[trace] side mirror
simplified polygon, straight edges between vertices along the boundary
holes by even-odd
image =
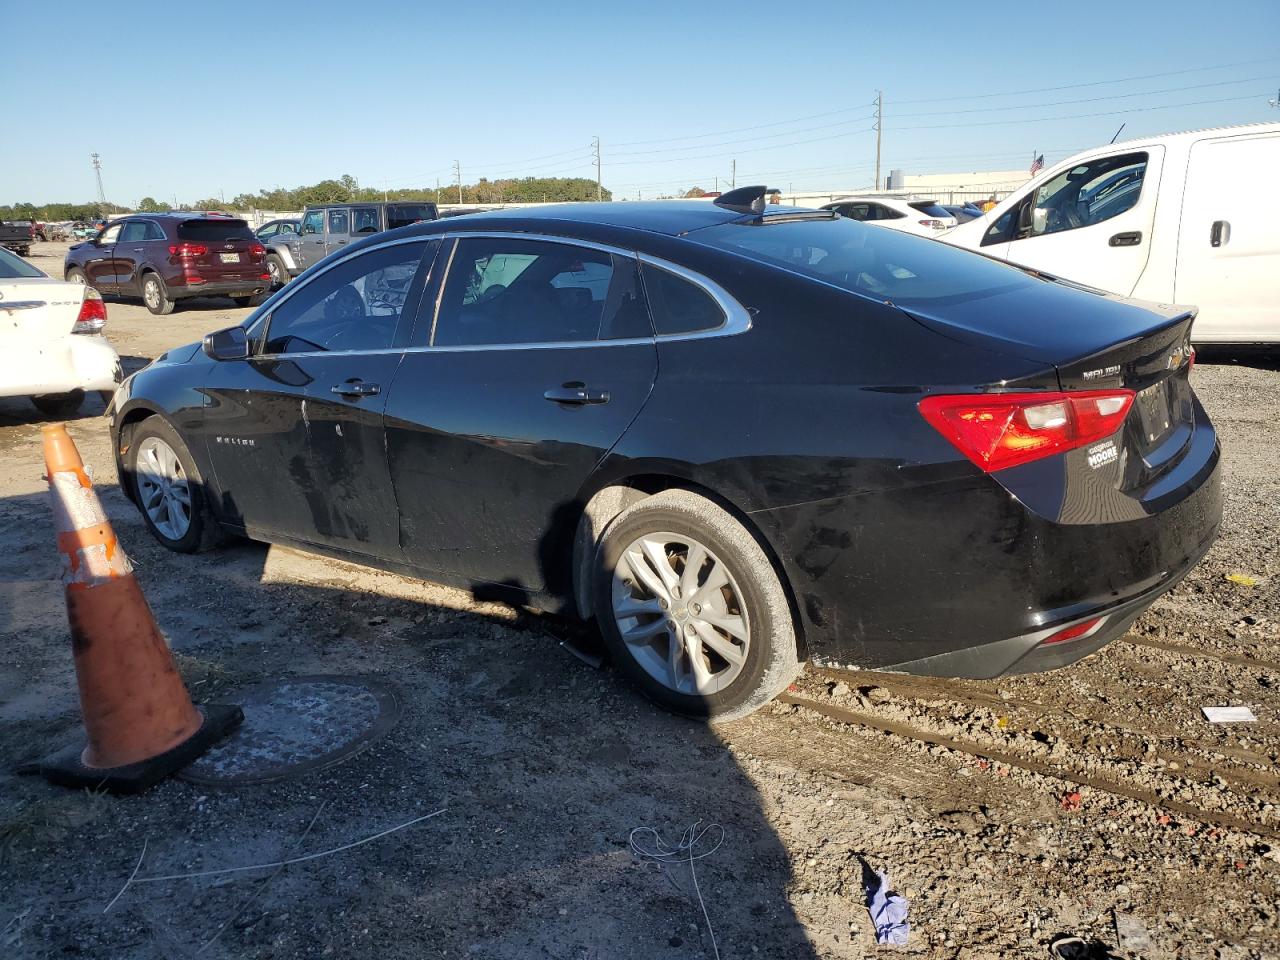
[[[249,355],[249,342],[245,330],[239,326],[233,326],[209,334],[204,337],[202,347],[204,353],[212,359],[219,361],[246,359]]]
[[[1048,208],[1036,207],[1033,212],[1032,233],[1038,235],[1046,232],[1048,213]]]

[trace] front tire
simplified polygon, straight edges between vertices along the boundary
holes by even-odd
[[[194,553],[211,549],[223,542],[224,536],[209,508],[204,484],[185,444],[175,430],[160,417],[152,416],[133,429],[125,460],[136,503],[150,532],[165,547],[178,553]]]
[[[142,282],[142,297],[145,307],[154,315],[167,315],[172,313],[176,305],[175,301],[170,298],[163,282],[157,274],[150,272],[144,275]]]
[[[73,416],[79,412],[85,398],[85,393],[81,390],[75,390],[70,392],[35,396],[31,397],[33,405],[44,415],[57,419],[66,419]]]
[[[617,663],[649,698],[678,713],[727,721],[751,713],[772,699],[794,679],[799,665],[791,610],[774,565],[746,528],[713,501],[688,491],[671,489],[648,498],[623,511],[607,528],[599,543],[593,581],[593,608],[598,625]]]

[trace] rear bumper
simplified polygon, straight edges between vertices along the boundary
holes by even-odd
[[[205,296],[230,296],[234,297],[258,295],[266,291],[271,283],[266,280],[252,280],[224,281],[220,280],[193,285],[166,284],[167,293],[171,298],[176,299]]]
[[[114,391],[122,379],[122,367],[117,353],[104,336],[70,334],[60,343],[37,352],[0,356],[0,396],[29,396],[70,392],[74,390],[95,391]]]

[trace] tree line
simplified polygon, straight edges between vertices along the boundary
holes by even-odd
[[[23,203],[0,206],[0,220],[28,219],[37,221],[92,220],[107,214],[133,212],[160,212],[168,210],[211,210],[247,212],[254,209],[277,211],[299,211],[311,204],[396,200],[459,203],[459,185],[384,190],[360,186],[352,175],[344,175],[340,178],[323,180],[315,184],[293,188],[260,189],[256,194],[242,193],[226,201],[219,198],[208,198],[175,206],[145,196],[133,209],[111,203],[51,203],[42,205]],[[596,200],[596,181],[585,178],[525,177],[493,180],[482,178],[477,183],[461,185],[461,202],[483,204],[511,202],[567,202]],[[602,189],[601,199],[612,200],[611,191]]]

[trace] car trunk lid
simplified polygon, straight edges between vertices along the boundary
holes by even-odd
[[[243,220],[228,218],[200,218],[184,221],[177,226],[178,244],[170,247],[171,254],[181,262],[188,283],[201,281],[218,283],[243,280],[247,283],[259,282],[265,269],[265,257],[262,245]]]
[[[29,278],[0,279],[0,354],[17,357],[21,352],[33,349],[39,350],[62,342],[72,331],[78,317],[84,296],[84,288],[81,284],[51,280],[45,277]]]

